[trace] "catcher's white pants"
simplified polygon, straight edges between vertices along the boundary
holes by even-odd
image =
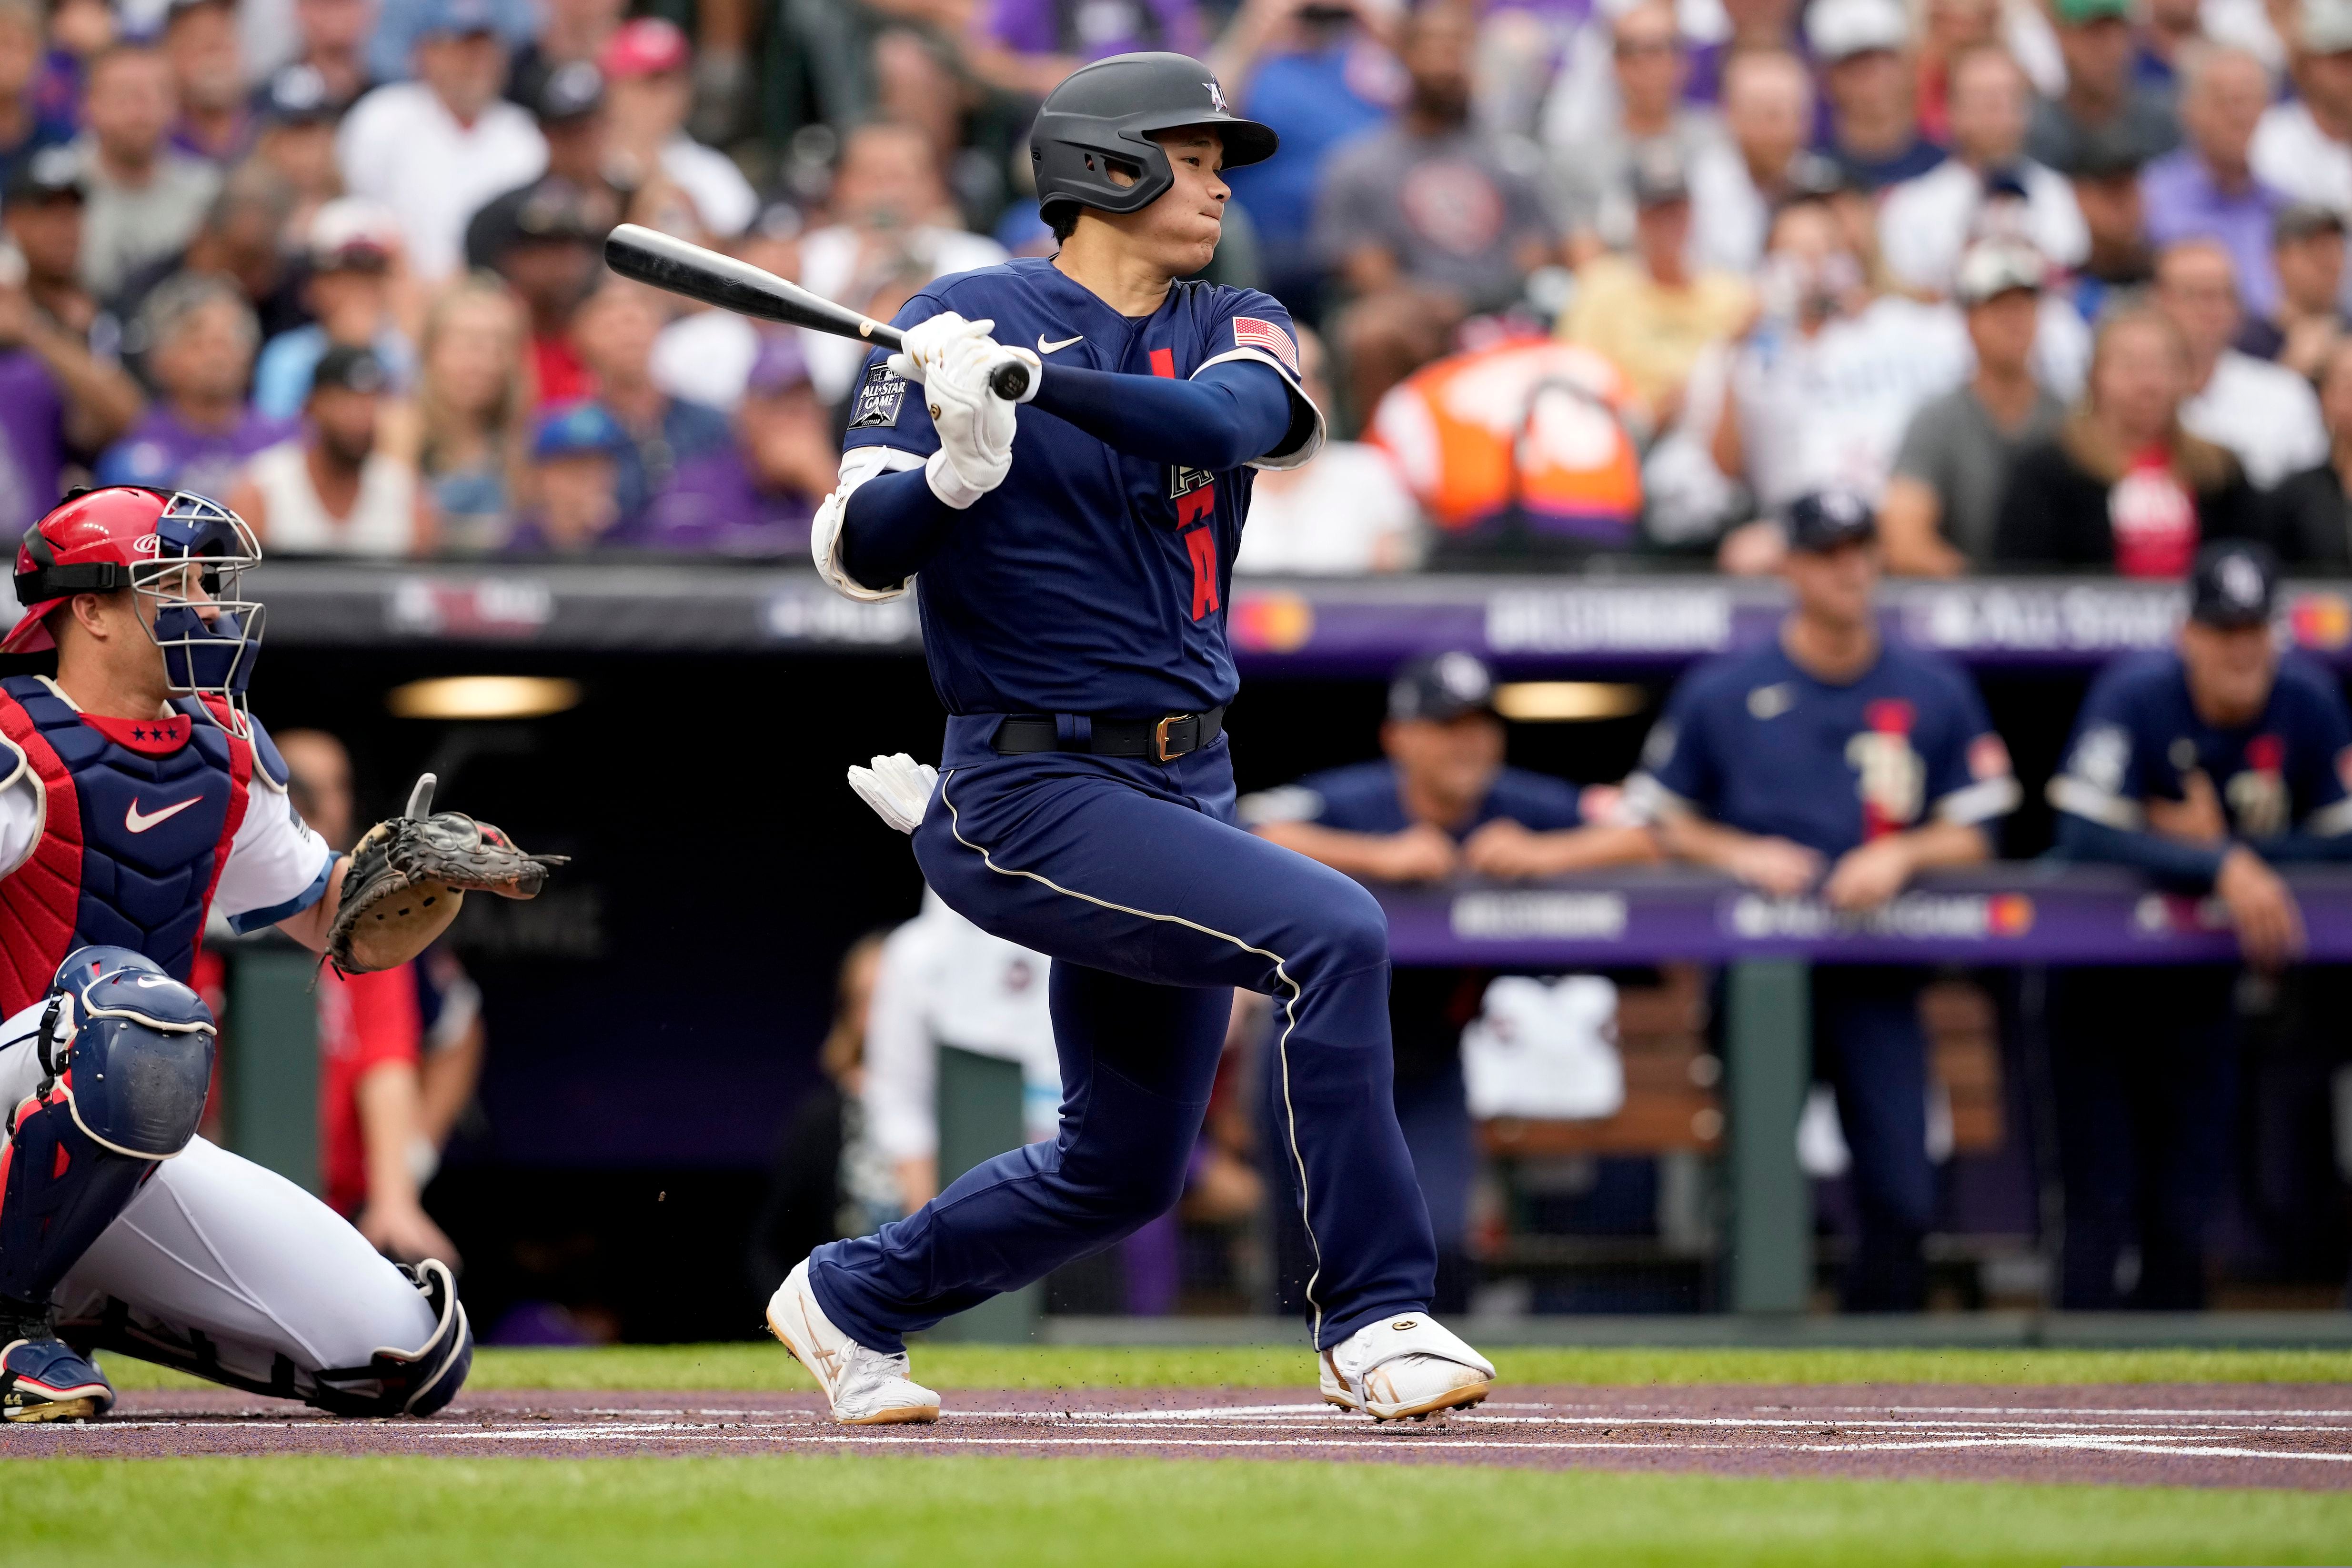
[[[333,1210],[290,1182],[200,1137],[160,1169],[67,1275],[55,1295],[61,1320],[96,1318],[110,1300],[123,1303],[134,1321],[170,1330],[175,1339],[199,1331],[210,1341],[225,1371],[266,1381],[281,1353],[302,1371],[364,1366],[382,1347],[420,1347],[435,1333],[436,1314],[413,1283]],[[34,1041],[41,1004],[0,1023],[0,1107],[11,1110],[36,1089],[41,1073]]]

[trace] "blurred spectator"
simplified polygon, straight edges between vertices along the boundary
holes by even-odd
[[[1627,783],[1627,807],[1653,824],[1668,853],[1725,872],[1774,898],[1813,897],[1838,910],[1865,910],[1887,904],[1924,869],[1979,864],[1992,854],[1994,825],[2018,805],[2019,787],[1970,677],[1940,657],[1880,637],[1875,603],[1879,566],[1872,514],[1853,496],[1804,496],[1789,509],[1784,573],[1792,605],[1772,642],[1704,663],[1682,678],[1644,748],[1642,771]],[[1927,1283],[1920,1247],[1936,1206],[1933,1172],[1927,1148],[1927,1067],[1916,971],[1817,964],[1811,971],[1813,1063],[1832,1083],[1852,1161],[1860,1236],[1843,1284],[1847,1310],[1917,1310]]]
[[[1471,311],[1495,310],[1517,300],[1526,274],[1560,258],[1532,163],[1517,147],[1473,127],[1470,118],[1473,13],[1454,0],[1431,0],[1403,18],[1398,52],[1411,80],[1410,98],[1395,121],[1334,152],[1317,215],[1318,245],[1349,292],[1369,297],[1402,285],[1444,293]]]
[[[121,38],[114,6],[110,0],[48,0],[48,49],[36,91],[43,114],[68,121],[77,119],[92,61]]]
[[[2085,402],[2066,418],[2057,434],[2018,456],[2001,507],[1992,551],[1994,562],[2008,570],[2030,570],[2055,565],[2105,567],[2126,576],[2178,577],[2186,573],[2201,541],[2254,537],[2261,527],[2256,498],[2238,461],[2227,449],[2183,430],[2180,409],[2193,377],[2189,347],[2170,318],[2158,311],[2139,309],[2109,316],[2097,334]]]
[[[1764,251],[1774,205],[1822,184],[1803,153],[1812,131],[1813,103],[1811,77],[1793,54],[1775,51],[1736,55],[1724,68],[1723,113],[1730,142],[1704,148],[1694,159],[1688,174],[1694,200],[1694,247],[1699,267],[1747,275],[1754,271]]]
[[[1237,574],[1352,574],[1408,570],[1419,563],[1421,548],[1419,510],[1385,454],[1368,443],[1328,439],[1308,462],[1290,468],[1259,470],[1252,482],[1244,529],[1233,570]],[[1327,356],[1319,335],[1300,327],[1301,385],[1319,408],[1331,405]]]
[[[2062,268],[2078,265],[2088,252],[2088,232],[2067,180],[2023,154],[2031,94],[2023,72],[2005,48],[1986,47],[1965,51],[1952,62],[1949,103],[1952,158],[1937,169],[1887,191],[1881,210],[1878,237],[1888,273],[1904,287],[1933,294],[1948,293],[1961,253],[1973,238],[1990,237],[2024,240]]]
[[[728,310],[689,308],[663,331],[654,350],[654,374],[662,386],[673,395],[731,412],[741,399],[748,376],[767,339],[780,333],[799,336],[791,330],[761,324]],[[727,253],[780,277],[795,278],[801,272],[799,238],[803,228],[802,214],[792,203],[769,203],[745,234],[725,247]]]
[[[110,298],[137,267],[179,251],[194,235],[220,186],[220,176],[209,163],[172,148],[165,141],[177,110],[170,69],[161,53],[142,45],[110,46],[90,62],[84,107],[84,181],[88,195],[80,272],[85,286],[100,299]]]
[[[161,44],[172,70],[178,99],[179,119],[172,138],[174,147],[221,164],[232,163],[245,153],[254,131],[237,37],[236,0],[170,0]]]
[[[2213,47],[2191,56],[2182,87],[2179,111],[2187,144],[2147,165],[2142,176],[2147,237],[2158,252],[2183,239],[2210,237],[2221,243],[2234,267],[2240,304],[2257,316],[2267,317],[2276,307],[2276,282],[2270,258],[2273,222],[2284,197],[2256,177],[2248,162],[2252,139],[2273,93],[2271,73],[2256,57],[2242,48]]]
[[[232,285],[219,278],[190,272],[165,281],[150,295],[141,313],[148,369],[159,396],[123,437],[101,455],[94,471],[100,484],[136,484],[159,489],[184,489],[215,498],[225,496],[245,459],[293,433],[288,424],[256,414],[245,399],[259,332],[251,309]]]
[[[2056,36],[2065,61],[2066,85],[2063,96],[2035,101],[2024,150],[2038,163],[2071,175],[2094,158],[2126,159],[2143,163],[2173,150],[2181,139],[2168,90],[2136,76],[2132,0],[2054,0]]]
[[[75,132],[71,119],[49,110],[38,99],[39,74],[43,58],[43,20],[40,7],[31,0],[7,0],[0,5],[0,186],[13,180],[27,160],[42,149],[71,142]]]
[[[1923,133],[1938,144],[1948,145],[1952,136],[1948,103],[1952,67],[1963,54],[1979,47],[2002,43],[2000,0],[1927,0],[1916,45],[1917,110]]]
[[[2352,209],[2352,0],[2304,0],[2299,8],[2297,47],[2290,57],[2294,94],[2266,108],[2254,133],[2249,158],[2253,175],[2262,183],[2293,199],[2325,205],[2341,213]]]
[[[501,247],[513,242],[521,212],[546,182],[556,181],[583,195],[600,218],[619,221],[620,195],[610,184],[604,77],[593,64],[572,61],[542,75],[528,104],[548,152],[544,172],[483,204],[467,221],[463,245],[467,267],[478,270],[497,270],[501,261]]]
[[[762,342],[732,420],[734,441],[678,463],[668,481],[654,497],[638,537],[650,548],[730,554],[806,557],[809,524],[818,504],[835,486],[841,454],[827,411],[818,400],[793,336],[774,333]]]
[[[570,338],[572,314],[603,271],[599,246],[617,217],[617,208],[604,186],[582,187],[552,174],[533,183],[510,205],[497,202],[468,238],[488,266],[509,285],[528,310],[533,384],[541,406],[573,400],[592,393],[593,384]]]
[[[644,285],[611,279],[587,299],[573,316],[573,343],[594,381],[597,404],[619,421],[633,441],[618,472],[618,502],[623,517],[635,520],[678,467],[728,447],[733,438],[725,416],[712,407],[671,396],[653,378],[650,360],[655,341],[668,319],[667,297]]]
[[[336,110],[316,72],[298,65],[273,76],[258,98],[252,163],[272,173],[295,194],[288,233],[296,239],[307,234],[311,217],[320,206],[341,193],[341,177],[335,160]]]
[[[1234,205],[1246,210],[1260,239],[1267,289],[1281,298],[1307,302],[1320,281],[1321,265],[1312,247],[1312,218],[1331,151],[1381,121],[1406,90],[1402,74],[1381,40],[1391,15],[1377,0],[1346,0],[1337,5],[1310,0],[1245,0],[1207,58],[1214,78],[1222,82],[1235,111],[1272,126],[1281,138],[1281,156],[1227,173]]]
[[[518,520],[503,547],[510,553],[579,553],[604,544],[624,517],[615,491],[624,463],[635,459],[635,444],[612,414],[594,403],[576,403],[550,409],[541,416],[530,445],[530,508]]]
[[[544,0],[537,8],[539,18],[534,37],[515,45],[509,94],[527,108],[533,107],[545,82],[566,66],[594,66],[628,10],[627,0]]]
[[[268,169],[250,163],[234,169],[207,208],[201,226],[185,247],[142,263],[128,274],[107,304],[122,326],[121,353],[137,374],[149,376],[144,361],[149,349],[140,323],[145,300],[165,280],[187,273],[212,275],[234,284],[254,312],[265,338],[293,329],[306,320],[295,268],[284,239],[294,193]]]
[[[1816,0],[1806,16],[1806,38],[1822,68],[1824,91],[1831,110],[1832,133],[1822,150],[1837,163],[1850,184],[1867,193],[1927,174],[1945,160],[1944,150],[1920,133],[1915,99],[1916,77],[1909,58],[1910,20],[1899,0]]]
[[[2190,615],[2169,652],[2125,656],[2099,675],[2084,703],[2063,770],[2049,787],[2063,856],[2135,867],[2169,892],[2213,899],[2224,908],[2248,964],[2274,973],[2302,953],[2302,913],[2274,864],[2352,858],[2352,804],[2343,776],[2352,722],[2334,673],[2279,649],[2273,630],[2277,570],[2267,550],[2241,543],[2217,546],[2200,554],[2190,588]],[[2206,1305],[2210,1223],[2227,1193],[2237,1086],[2237,965],[2175,964],[2151,969],[2069,969],[2053,973],[2051,1004],[2052,1070],[2064,1195],[2064,1227],[2057,1304],[2067,1309],[2196,1310]],[[2137,1241],[2137,1278],[2126,1273],[2125,1251]]]
[[[1724,271],[1695,271],[1690,265],[1693,205],[1685,170],[1669,143],[1655,141],[1635,150],[1628,186],[1634,211],[1633,255],[1597,255],[1579,268],[1575,298],[1559,323],[1559,336],[1598,351],[1622,372],[1644,402],[1653,423],[1664,426],[1679,419],[1685,384],[1700,357],[1711,346],[1741,334],[1754,320],[1757,306],[1754,291],[1741,276]]]
[[[349,193],[381,203],[398,215],[410,264],[421,280],[437,282],[460,267],[466,221],[486,200],[532,177],[545,164],[546,148],[529,114],[499,96],[508,68],[505,47],[495,30],[489,0],[421,0],[415,55],[416,81],[394,80],[369,92],[348,114],[339,133],[338,158]]]
[[[2346,273],[2346,219],[2336,208],[2298,201],[2282,206],[2273,226],[2273,262],[2280,286],[2279,308],[2270,320],[2250,317],[2242,324],[2233,346],[2257,358],[2273,361],[2315,383],[2326,360],[2347,325],[2342,304]]]
[[[2147,0],[2139,16],[2134,65],[2136,79],[2170,93],[2177,101],[2179,82],[2186,57],[2207,43],[2204,0]]]
[[[1747,479],[1759,511],[1778,514],[1802,495],[1828,489],[1853,492],[1876,506],[1911,416],[1923,404],[1965,379],[1969,348],[1955,314],[1897,295],[1874,295],[1828,203],[1815,199],[1785,206],[1773,223],[1771,249],[1759,280],[1763,319],[1730,356],[1727,397],[1718,392],[1706,399],[1721,408],[1710,438],[1713,461],[1726,477]],[[1773,563],[1774,525],[1769,521],[1726,537],[1723,562],[1729,570],[1767,570]]]
[[[364,55],[370,75],[379,83],[395,83],[429,74],[419,58],[436,30],[447,25],[446,0],[378,0]],[[478,15],[481,26],[499,40],[502,55],[527,49],[541,25],[541,6],[529,0],[482,0],[478,12],[468,13],[468,26]]]
[[[2352,475],[2352,341],[2338,336],[2326,349],[2318,374],[2320,404],[2331,444],[2327,459],[2284,480],[2271,496],[2271,522],[2264,534],[2287,563],[2315,569],[2315,574],[2335,576],[2352,574],[2352,507],[2347,506],[2347,475]]]
[[[2072,186],[2089,237],[2088,253],[2068,286],[2073,304],[2083,321],[2095,324],[2118,293],[2136,290],[2154,279],[2153,250],[2147,240],[2140,181],[2141,163],[2127,153],[2111,155],[2095,148],[2072,174]]]
[[[1573,255],[1585,259],[1602,248],[1619,251],[1635,243],[1633,168],[1659,147],[1685,169],[1722,131],[1712,116],[1685,104],[1682,94],[1688,77],[1688,57],[1673,6],[1663,0],[1640,0],[1607,24],[1618,108],[1617,117],[1571,144],[1555,146],[1549,162],[1549,177]]]
[[[978,8],[982,17],[968,46],[975,68],[992,84],[1031,98],[1043,98],[1077,67],[1115,54],[1160,49],[1197,57],[1202,53],[1202,28],[1196,0],[1098,0],[1075,5],[1066,0],[986,0]]]
[[[493,283],[470,279],[449,288],[436,300],[425,317],[420,345],[420,370],[416,401],[419,471],[436,519],[436,534],[446,548],[478,554],[504,545],[517,504],[530,408],[526,373],[524,318],[511,297]]]
[[[914,127],[877,123],[860,126],[845,138],[829,204],[833,222],[803,237],[801,282],[812,291],[887,321],[912,292],[932,279],[997,263],[1006,255],[995,242],[962,230],[927,138]],[[862,345],[848,340],[803,331],[801,345],[820,396],[830,406],[846,398],[867,357]]]
[[[758,210],[758,199],[741,173],[728,157],[692,140],[683,129],[693,101],[692,53],[684,35],[672,22],[643,16],[624,24],[608,40],[598,60],[606,83],[607,157],[635,173],[630,184],[640,184],[656,169],[687,195],[707,232],[723,238],[741,234]]]
[[[1955,284],[1955,300],[1964,309],[1976,366],[1970,382],[1925,405],[1913,418],[1895,456],[1880,522],[1887,570],[1904,575],[1954,576],[1985,566],[1991,559],[2000,510],[2011,468],[2021,450],[2053,435],[2064,416],[2063,405],[2035,379],[2032,367],[2045,266],[2038,253],[2011,242],[1981,242],[1964,255]]]
[[[400,237],[389,212],[353,198],[340,198],[319,209],[309,232],[309,276],[303,292],[314,321],[269,340],[256,364],[254,403],[258,412],[269,417],[289,418],[299,413],[310,394],[312,369],[332,345],[370,348],[395,392],[404,392],[414,380],[416,353],[399,325],[393,308],[392,278]]]
[[[325,1199],[379,1249],[406,1262],[434,1256],[458,1266],[458,1254],[420,1204],[417,1173],[420,1153],[438,1159],[422,1118],[420,1058],[424,1037],[414,965],[405,963],[385,970],[351,976],[332,968],[320,977],[317,999],[320,1069],[319,1126]],[[338,851],[350,848],[352,784],[349,755],[340,742],[321,731],[293,730],[275,738],[289,773],[289,794],[301,796],[304,816]]]
[[[272,554],[405,557],[430,553],[434,543],[431,514],[412,461],[383,450],[384,405],[393,384],[380,359],[365,346],[334,345],[314,365],[299,436],[261,450],[250,460],[228,503],[250,523]]]
[[[2231,347],[2242,329],[2241,294],[2232,283],[2231,254],[2218,239],[2193,239],[2173,245],[2159,255],[2153,301],[2177,326],[2190,353],[2190,389],[2179,416],[2185,429],[2231,449],[2254,486],[2265,488],[2324,458],[2328,445],[2311,384],[2298,374]]]
[[[362,53],[375,9],[369,0],[293,0],[295,48],[290,59],[274,68],[257,96],[266,116],[271,105],[312,99],[325,107],[331,119],[338,119],[375,84]]]
[[[60,494],[62,468],[68,458],[86,458],[122,432],[137,417],[142,403],[137,387],[117,363],[92,354],[82,334],[53,320],[28,291],[26,266],[14,253],[0,249],[0,531],[27,529]],[[17,226],[18,200],[12,195],[6,207],[12,229]]]
[[[26,263],[25,287],[35,308],[52,323],[90,346],[100,318],[100,302],[82,286],[77,269],[84,225],[85,195],[80,152],[71,147],[51,147],[21,163],[0,192],[0,225]]]
[[[1385,759],[1327,770],[1241,801],[1240,821],[1261,837],[1360,879],[1432,883],[1464,875],[1520,879],[1655,860],[1657,845],[1643,826],[1586,820],[1576,787],[1559,779],[1505,765],[1506,730],[1494,707],[1494,677],[1480,659],[1458,650],[1410,660],[1392,679],[1380,744]],[[1474,996],[1480,978],[1457,970],[1401,972],[1391,992],[1391,1013],[1396,1056],[1393,1098],[1436,1236],[1441,1294],[1467,1300],[1469,1198],[1478,1164],[1458,1053],[1463,1018],[1451,1014],[1466,985]]]

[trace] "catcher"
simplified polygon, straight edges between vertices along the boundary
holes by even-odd
[[[468,889],[530,898],[562,858],[524,856],[498,830],[455,813],[428,816],[433,779],[421,779],[406,816],[371,829],[351,858],[335,857],[289,805],[283,761],[244,702],[260,636],[261,606],[241,597],[241,576],[260,556],[253,533],[232,511],[193,494],[114,486],[71,495],[23,536],[14,581],[24,612],[0,653],[56,652],[56,674],[0,679],[0,1418],[25,1422],[102,1415],[114,1395],[88,1354],[110,1348],[251,1391],[299,1398],[341,1415],[430,1414],[456,1394],[470,1363],[471,1335],[448,1268],[436,1259],[406,1269],[381,1257],[342,1218],[293,1184],[195,1136],[210,1068],[213,1018],[185,984],[208,914],[216,906],[240,933],[274,925],[351,973],[387,967],[412,956],[450,924]]]

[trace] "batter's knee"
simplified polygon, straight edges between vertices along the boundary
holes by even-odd
[[[1334,877],[1337,886],[1313,946],[1309,976],[1350,974],[1380,967],[1388,961],[1389,931],[1385,912],[1372,894],[1350,879]]]

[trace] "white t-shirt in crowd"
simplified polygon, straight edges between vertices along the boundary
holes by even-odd
[[[415,549],[416,472],[411,465],[381,450],[372,453],[362,466],[359,490],[349,514],[339,517],[328,511],[309,469],[306,440],[298,437],[266,448],[247,462],[247,476],[262,496],[269,551],[273,553],[404,558]]]
[[[1765,249],[1769,222],[1769,210],[1736,144],[1727,139],[1706,147],[1693,160],[1685,176],[1691,192],[1692,226],[1688,260],[1694,271],[1724,270],[1744,277],[1753,275]]]
[[[665,143],[659,155],[664,174],[689,196],[705,225],[719,237],[732,237],[742,234],[758,212],[757,195],[739,167],[727,155],[680,132]]]
[[[475,212],[490,199],[533,179],[545,168],[546,145],[530,114],[510,101],[497,100],[470,126],[461,125],[426,85],[414,81],[390,84],[371,90],[351,110],[338,134],[337,161],[349,194],[383,203],[398,216],[412,268],[420,279],[433,282],[450,277],[462,268],[464,228]]]
[[[944,1045],[1019,1063],[1024,1074],[1024,1119],[1031,1142],[1054,1136],[1062,1089],[1048,1002],[1049,961],[1045,957],[981,931],[927,889],[920,913],[885,941],[869,1006],[862,1095],[868,1139],[891,1162],[935,1155],[938,1137],[935,1091],[938,1048]]]
[[[2334,139],[2321,129],[2304,102],[2291,100],[2270,107],[2259,122],[2250,148],[2249,161],[2255,177],[2292,199],[2320,204],[2341,213],[2352,213],[2352,145]]]
[[[2180,406],[2181,425],[2189,432],[2228,448],[2237,457],[2250,480],[2259,488],[2271,488],[2288,476],[2326,460],[2331,447],[2316,396],[2307,380],[2285,367],[2233,350],[2224,350],[2204,388]]]
[[[857,306],[847,295],[866,293],[887,282],[889,268],[877,268],[870,258],[861,276],[858,232],[845,226],[835,225],[811,232],[802,241],[801,285],[826,299]],[[923,225],[905,231],[901,250],[929,279],[1003,263],[1009,256],[994,240],[959,229]],[[870,350],[859,342],[803,330],[800,343],[814,385],[824,404],[838,404],[848,395]]]
[[[1841,487],[1876,503],[1910,418],[1922,404],[1960,384],[1972,365],[1972,348],[1958,310],[1885,295],[1853,316],[1835,319],[1809,339],[1790,326],[1767,323],[1737,350],[1729,380],[1749,479],[1760,509],[1770,512],[1809,491]]]
[[[292,811],[285,791],[257,768],[248,791],[246,810],[218,878],[212,908],[241,931],[255,929],[238,918],[262,912],[279,920],[299,912],[322,895],[334,857],[325,842]],[[0,879],[14,873],[34,853],[41,829],[45,801],[42,787],[20,752],[4,738],[0,741]]]
[[[1237,574],[1354,574],[1410,569],[1419,563],[1419,510],[1384,453],[1378,447],[1360,442],[1329,441],[1306,465],[1281,474],[1261,472],[1255,479],[1234,571]]]
[[[746,318],[722,309],[695,310],[668,324],[656,339],[649,367],[656,384],[667,395],[731,413],[740,404],[760,345],[760,329]]]
[[[1879,234],[1882,258],[1891,276],[1906,287],[1937,293],[1948,292],[1959,258],[1977,233],[1984,196],[1982,174],[1955,158],[1917,177],[1899,183],[1886,192],[1880,205]],[[2089,255],[2089,234],[2068,180],[2032,161],[2021,161],[2016,171],[2026,194],[2022,231],[2015,237],[2032,244],[2049,261],[2063,268],[2077,266]]]

